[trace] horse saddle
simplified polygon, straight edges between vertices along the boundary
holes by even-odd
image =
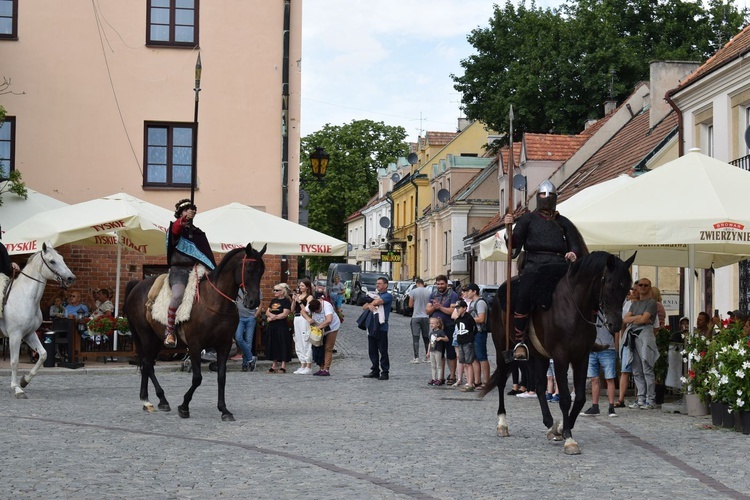
[[[145,305],[147,318],[166,326],[167,322],[167,314],[172,295],[167,273],[158,276],[148,293],[148,299]],[[207,272],[207,267],[200,265],[196,265],[190,273],[181,304],[177,310],[175,318],[175,324],[183,323],[189,320],[193,304],[197,299],[197,292],[200,281]]]
[[[552,304],[554,291],[559,282],[567,272],[569,266],[557,264],[551,264],[549,265],[541,266],[537,274],[537,279],[533,287],[531,311],[538,309],[546,310],[550,308]],[[498,296],[504,311],[507,298],[507,282],[505,282],[498,288]],[[521,280],[525,277],[521,276],[515,276],[511,278],[511,290],[517,290]],[[515,309],[516,294],[512,292],[511,299],[511,309]]]

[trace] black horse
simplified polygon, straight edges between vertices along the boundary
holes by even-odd
[[[594,252],[574,262],[554,288],[551,306],[546,310],[537,309],[531,314],[530,331],[531,343],[530,372],[535,376],[530,385],[537,393],[549,439],[565,439],[564,450],[566,454],[580,454],[580,449],[572,437],[572,431],[577,417],[585,403],[585,388],[589,356],[596,339],[595,315],[597,310],[603,311],[607,327],[611,332],[619,331],[622,324],[622,304],[632,283],[629,268],[635,258],[635,254],[625,262],[615,256],[605,252]],[[480,396],[484,396],[498,387],[499,397],[497,435],[503,437],[509,436],[504,403],[504,388],[510,371],[504,360],[502,352],[506,350],[505,329],[505,305],[497,295],[494,301],[491,321],[493,339],[497,354],[497,368]],[[560,393],[560,406],[563,416],[562,423],[554,422],[545,397],[547,368],[551,357],[554,361],[554,367]],[[571,409],[571,396],[568,384],[568,366],[572,364],[575,399]]]
[[[241,287],[245,289],[245,307],[256,308],[260,302],[260,284],[265,268],[262,258],[266,250],[266,246],[260,251],[254,250],[249,243],[246,248],[235,249],[226,254],[217,267],[207,275],[200,283],[189,321],[179,324],[176,330],[182,342],[187,342],[192,368],[192,384],[178,410],[179,417],[189,418],[189,405],[194,392],[201,383],[201,350],[213,347],[217,352],[218,375],[218,408],[224,421],[234,421],[234,416],[226,409],[225,398],[226,364],[239,319],[235,299]],[[154,411],[153,405],[148,400],[148,379],[152,382],[159,401],[158,408],[163,411],[171,411],[163,390],[155,377],[154,366],[156,357],[162,349],[165,326],[146,318],[146,306],[149,292],[156,278],[152,277],[142,281],[128,282],[125,301],[125,309],[135,345],[141,372],[140,398],[144,411]]]

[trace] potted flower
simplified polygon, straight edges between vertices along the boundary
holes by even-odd
[[[115,328],[120,334],[129,335],[130,330],[129,329],[129,324],[126,317],[117,317],[115,320]]]
[[[709,371],[709,393],[712,399],[712,418],[715,425],[720,425],[717,415],[721,415],[721,424],[725,427],[735,427],[733,411],[750,411],[750,349],[744,336],[740,325],[731,325],[715,335],[709,347],[709,355],[712,360],[712,365]]]
[[[105,335],[110,334],[115,328],[115,320],[107,315],[103,315],[92,319],[87,323],[87,327],[90,335],[92,334]]]
[[[689,414],[697,416],[708,414],[707,408],[710,398],[709,392],[710,388],[709,370],[711,369],[714,357],[709,354],[711,343],[704,335],[697,331],[683,334],[683,349],[681,353],[684,362],[690,365],[687,376],[680,377],[685,387]],[[698,401],[691,399],[696,397]],[[694,411],[690,411],[691,405]]]

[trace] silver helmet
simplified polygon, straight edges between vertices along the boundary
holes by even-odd
[[[544,180],[539,186],[537,192],[537,208],[544,210],[555,211],[557,199],[557,192],[553,183],[548,180]]]

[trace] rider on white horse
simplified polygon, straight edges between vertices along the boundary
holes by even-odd
[[[191,270],[197,262],[212,270],[217,267],[205,233],[192,224],[198,208],[188,199],[183,199],[176,204],[175,219],[170,225],[170,229],[167,234],[167,259],[170,267],[169,274],[169,284],[171,288],[172,294],[168,309],[164,346],[169,347],[176,347],[177,342],[174,330],[176,312],[182,300]]]

